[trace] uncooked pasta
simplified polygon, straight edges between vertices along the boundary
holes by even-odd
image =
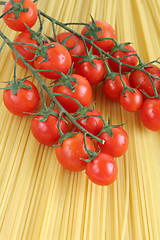
[[[118,102],[114,102],[106,98],[101,88],[94,86],[93,91],[96,107],[107,121],[109,115],[112,124],[118,124],[127,123],[123,126],[129,137],[129,146],[127,152],[121,157],[116,159],[118,166],[118,178],[111,186],[99,186],[93,183],[88,179],[83,171],[76,173],[65,170],[58,162],[55,155],[55,148],[42,145],[35,140],[31,132],[31,115],[23,117],[12,115],[5,107],[3,101],[3,91],[0,89],[0,240],[18,240],[22,239],[31,240],[41,239],[46,240],[144,240],[160,240],[160,223],[159,219],[160,211],[160,150],[159,146],[160,138],[160,132],[153,132],[149,130],[142,124],[139,113],[130,113],[124,110]],[[90,22],[90,14],[95,19],[103,20],[111,24],[116,31],[117,41],[121,43],[130,42],[145,63],[160,57],[160,30],[159,26],[160,18],[160,0],[81,0],[77,1],[71,0],[65,1],[51,0],[45,1],[39,0],[36,4],[39,9],[58,20],[62,22]],[[5,87],[3,82],[13,79],[14,62],[11,55],[11,51],[6,45],[1,53],[0,64],[0,88]],[[17,33],[8,28],[1,18],[0,23],[0,30],[13,41]],[[30,75],[29,71],[17,66],[17,77],[23,77]],[[46,35],[51,33],[51,24],[46,19],[43,24]],[[82,29],[81,25],[71,27],[79,33]],[[32,77],[34,84],[39,88],[36,78]],[[57,27],[56,32],[62,32],[61,28]]]

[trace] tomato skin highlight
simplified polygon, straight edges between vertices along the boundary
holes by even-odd
[[[160,99],[152,99],[149,98],[145,100],[142,106],[140,113],[141,119],[143,123],[149,130],[154,131],[159,131],[160,129]]]
[[[28,86],[32,86],[32,88],[30,89],[25,89],[23,88],[19,89],[16,95],[13,95],[12,90],[4,90],[3,95],[3,100],[6,107],[10,112],[14,114],[19,116],[23,116],[28,115],[27,112],[31,113],[34,112],[37,107],[39,103],[40,98],[39,93],[36,87],[31,81],[25,80],[24,83]]]
[[[98,59],[94,58],[93,61],[95,63],[96,67],[93,66],[89,61],[81,62],[82,63],[77,62],[74,67],[75,71],[75,73],[84,76],[89,81],[91,85],[93,85],[97,84],[102,81],[106,73],[106,70],[105,65],[102,59]]]
[[[98,146],[100,147],[101,151],[102,152],[111,155],[111,156],[116,158],[122,156],[127,151],[128,147],[129,140],[128,139],[128,135],[125,130],[121,127],[113,127],[112,129],[113,133],[113,137],[111,137],[108,133],[104,132],[102,132],[99,136],[99,138],[105,140],[105,142],[106,143],[102,144],[98,142]]]
[[[79,58],[72,55],[85,55],[86,53],[84,44],[81,38],[80,38],[75,35],[70,34],[72,33],[67,32],[63,32],[58,34],[57,35],[57,39],[60,44],[66,37],[71,36],[66,42],[65,45],[68,47],[75,47],[72,49],[68,50],[71,56],[73,62],[75,62],[79,61]]]
[[[113,183],[116,179],[117,178],[118,170],[117,164],[116,162],[111,155],[103,153],[99,153],[97,157],[87,164],[85,168],[86,171],[85,172],[88,177],[93,183],[103,186],[109,185]]]
[[[58,119],[56,116],[50,115],[48,117],[46,121],[45,122],[41,122],[36,119],[40,119],[40,120],[44,119],[42,115],[34,115],[32,119],[31,126],[31,128],[33,135],[37,141],[38,141],[42,144],[50,146],[48,145],[51,145],[56,144],[59,138],[61,137],[57,127]],[[68,124],[62,118],[60,121],[60,128],[64,134],[68,132]],[[52,110],[55,112],[59,114],[59,111],[55,110]],[[63,118],[65,117],[63,116],[62,116]]]
[[[116,39],[116,35],[115,31],[111,25],[104,21],[100,20],[95,20],[96,25],[102,28],[103,32],[102,35],[100,31],[97,33],[100,39],[101,38],[112,38]],[[99,47],[106,52],[107,52],[114,46],[114,42],[112,40],[106,39],[107,40],[97,41],[93,41],[93,43]],[[84,34],[88,31],[87,30],[86,26],[84,26],[81,32],[82,35],[86,35]],[[98,50],[93,47],[93,53],[99,55],[99,54]],[[91,45],[87,43],[86,43],[88,48],[90,49]],[[94,38],[91,36],[87,36],[87,38],[92,39]],[[91,21],[88,23],[91,24]]]
[[[14,20],[15,18],[15,13],[9,13],[7,14],[3,17],[4,21],[7,25],[7,26],[13,30],[18,31],[26,31],[27,29],[25,25],[25,24],[31,28],[36,22],[38,15],[38,11],[36,6],[34,2],[30,0],[25,0],[23,4],[24,9],[25,8],[28,7],[29,9],[29,11],[27,12],[21,12],[18,18],[19,19]],[[7,1],[3,8],[3,13],[4,13],[10,9],[12,7],[12,3],[9,1]],[[14,0],[14,2],[20,2],[20,0]]]
[[[137,88],[137,89],[142,91],[143,97],[144,99],[148,98],[143,94],[143,91],[149,95],[150,96],[154,96],[154,90],[151,81],[146,73],[143,72],[139,70],[135,70],[130,74],[129,78],[130,84],[133,88]],[[160,68],[153,64],[149,64],[148,67],[150,68],[144,68],[147,72],[158,78],[160,78]],[[152,81],[153,81],[156,88],[159,93],[160,90],[160,80],[156,79],[154,81],[152,77]]]
[[[104,124],[103,123],[102,119],[100,117],[96,117],[92,116],[94,117],[87,117],[87,120],[84,121],[84,118],[80,118],[76,120],[76,122],[86,129],[86,130],[94,135],[97,135],[101,130]],[[96,109],[95,109],[91,111],[86,111],[86,115],[97,115],[101,116],[101,113]],[[79,131],[80,131],[77,127],[75,130],[76,132]],[[80,116],[80,114],[76,115],[79,116]]]
[[[103,91],[107,98],[111,99],[113,101],[118,101],[120,100],[120,96],[124,87],[120,78],[120,75],[117,75],[115,76],[116,80],[114,81],[110,78],[104,83],[102,87]],[[129,86],[130,86],[129,79],[126,77],[128,76],[122,75],[123,80],[126,85]]]
[[[87,79],[82,76],[75,74],[71,74],[71,76],[77,79],[77,85],[75,88],[75,92],[74,92],[67,87],[63,85],[59,86],[53,87],[53,92],[67,95],[76,99],[83,105],[81,106],[89,106],[90,102],[91,104],[92,96],[92,88],[90,84],[87,80]],[[77,111],[79,107],[77,103],[73,100],[69,98],[62,96],[56,96],[56,98],[59,102],[68,112],[73,113]],[[75,84],[74,82],[73,85]]]
[[[129,56],[127,55],[136,54],[135,50],[132,46],[128,45],[125,45],[124,48],[132,52],[126,52],[119,50],[118,50],[112,54],[110,55],[113,57],[117,59],[125,56],[128,56],[124,58],[119,61],[121,62],[129,65],[136,66],[138,62],[138,60],[137,56]],[[117,72],[119,72],[119,64],[109,58],[108,60],[108,64],[112,71]],[[123,73],[131,71],[131,68],[127,66],[123,65],[121,67],[121,73]]]
[[[56,156],[61,165],[66,169],[77,172],[83,169],[86,163],[85,161],[81,160],[82,158],[86,159],[89,157],[84,147],[84,135],[83,133],[79,133],[73,137],[65,139],[60,147],[56,147]],[[87,150],[95,151],[95,147],[91,139],[87,136],[86,139]]]
[[[67,73],[70,68],[72,63],[71,56],[67,49],[64,46],[60,44],[55,42],[50,42],[52,43],[44,43],[45,46],[51,45],[53,44],[54,46],[48,49],[47,50],[47,54],[49,59],[47,61],[41,62],[42,61],[45,59],[43,56],[39,56],[38,58],[34,60],[34,65],[36,69],[52,70],[56,71],[60,71],[65,74],[67,74]],[[57,79],[61,77],[62,76],[58,73],[54,72],[49,72],[45,71],[47,72],[40,72],[41,75],[47,78],[52,79]]]
[[[136,92],[131,92],[127,90],[125,91],[124,96],[121,94],[120,99],[120,103],[123,108],[129,112],[137,112],[141,107],[143,103],[143,97],[140,91],[134,88],[132,89]]]
[[[33,67],[34,67],[34,62],[30,61],[27,60],[32,60],[34,58],[35,54],[28,49],[30,49],[35,51],[37,49],[31,46],[23,45],[24,44],[20,45],[16,45],[16,44],[14,45],[16,49],[22,56],[22,57],[26,59],[29,64]],[[31,38],[31,33],[28,31],[24,31],[26,32],[21,32],[14,40],[14,42],[18,42],[21,43],[19,42],[34,44],[38,46],[38,45],[37,41]],[[18,58],[17,62],[21,67],[26,68],[28,67]],[[15,59],[15,54],[12,50],[12,54],[14,61]]]

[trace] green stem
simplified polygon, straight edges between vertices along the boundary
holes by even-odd
[[[9,13],[11,13],[14,8],[13,6],[12,8],[11,8],[1,15],[0,18],[2,18]]]
[[[40,13],[39,12],[38,10],[38,16],[40,24],[39,32],[42,32],[43,28],[43,24]]]
[[[46,104],[44,96],[43,89],[41,82],[39,82],[40,86],[41,94],[43,106],[46,111],[48,109]]]
[[[4,5],[8,2],[5,1],[0,1],[0,5]]]
[[[59,42],[58,41],[55,28],[55,23],[56,22],[52,21],[52,27],[55,40],[55,42]]]
[[[6,42],[4,41],[6,40],[4,40],[0,49],[0,55]]]
[[[100,50],[100,54],[102,58],[106,68],[107,72],[107,74],[111,74],[111,71],[108,64],[105,59],[101,51]]]
[[[120,74],[120,78],[124,88],[128,87],[127,86],[122,77],[122,74]]]
[[[13,79],[14,77],[14,82],[17,82],[16,72],[16,68],[17,60],[18,58],[16,54],[14,64],[14,74]]]
[[[88,159],[81,159],[83,160],[87,163],[92,161],[93,159],[97,157],[98,153],[97,153],[93,151],[88,149],[87,146],[86,140],[87,134],[88,133],[84,133],[84,147],[89,157]]]
[[[150,75],[148,75],[149,78],[153,87],[154,92],[154,96],[157,97],[158,97],[158,93],[155,85],[154,84],[154,83]]]
[[[60,122],[63,112],[63,110],[61,110],[58,118],[57,127],[61,137],[65,136],[64,135],[64,134],[61,129],[60,126]]]

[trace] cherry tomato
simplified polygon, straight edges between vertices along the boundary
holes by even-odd
[[[86,163],[86,162],[81,159],[85,159],[89,158],[88,154],[85,149],[84,146],[84,134],[82,133],[78,133],[78,134],[70,138],[65,139],[60,147],[56,147],[56,156],[61,165],[66,169],[70,170],[71,171],[79,171],[83,169]],[[93,143],[91,139],[87,136],[86,139],[87,150],[95,151],[95,148]]]
[[[25,0],[23,4],[23,8],[27,9],[28,7],[28,11],[24,12],[20,12],[19,16],[15,21],[15,13],[13,12],[6,14],[3,18],[5,22],[8,26],[10,28],[13,30],[18,31],[23,31],[27,30],[25,24],[31,28],[36,22],[38,15],[38,11],[36,6],[34,2],[30,0]],[[12,8],[12,3],[9,1],[8,0],[4,6],[3,10],[3,14],[4,13],[10,9]],[[18,0],[14,0],[15,3],[19,3],[22,1]],[[18,9],[18,6],[17,7]]]
[[[36,59],[35,58],[34,65],[37,70],[38,69],[49,70],[60,71],[66,75],[71,66],[72,62],[70,54],[66,48],[62,45],[58,43],[54,42],[51,43],[44,43],[44,46],[52,45],[54,46],[48,49],[47,50],[48,60],[46,61],[42,61],[46,59],[44,58],[46,57],[40,56]],[[46,71],[44,72],[40,72],[41,75],[47,78],[52,79],[57,79],[61,77],[61,76],[59,73]]]
[[[90,84],[87,80],[87,79],[82,76],[75,74],[71,74],[72,77],[76,78],[77,82],[77,84],[75,88],[75,91],[70,90],[69,88],[63,85],[59,86],[53,87],[53,92],[67,95],[76,99],[83,105],[81,106],[89,106],[90,102],[91,104],[92,96],[92,88]],[[73,113],[77,111],[79,107],[77,103],[72,99],[62,96],[56,96],[56,98],[59,102],[68,112]],[[75,83],[72,84],[75,85]]]
[[[22,56],[24,58],[28,61],[28,60],[32,60],[34,58],[35,54],[29,50],[34,50],[35,52],[36,48],[35,47],[27,45],[14,45],[16,49]],[[14,40],[14,42],[25,43],[33,44],[38,45],[37,41],[31,38],[31,33],[28,31],[24,31],[26,32],[21,32]],[[19,59],[18,58],[17,62],[21,67],[26,68],[27,68],[25,64]],[[33,67],[34,67],[34,62],[30,61],[32,62],[29,61],[28,63]],[[12,50],[12,55],[15,60],[15,54]]]
[[[130,74],[129,79],[130,83],[133,88],[136,88],[142,91],[143,94],[143,91],[149,95],[150,96],[154,96],[154,91],[153,86],[150,79],[147,74],[139,70],[135,70]],[[158,78],[160,78],[160,68],[153,64],[149,64],[148,67],[150,68],[144,68],[147,72]],[[155,86],[158,92],[159,90],[160,92],[160,80],[156,79],[154,81],[153,77],[152,80],[153,81]],[[146,97],[144,94],[144,99],[146,99]]]
[[[15,95],[13,94],[11,89],[9,90],[4,90],[3,95],[3,100],[6,107],[10,112],[16,115],[23,116],[27,115],[27,112],[34,112],[37,107],[39,103],[40,98],[39,93],[36,87],[31,81],[25,80],[23,83],[28,86],[30,86],[33,88],[29,89],[23,88],[19,88],[17,94]]]
[[[120,78],[120,75],[116,75],[115,78],[116,80],[114,81],[113,79],[109,78],[107,80],[103,85],[102,90],[103,88],[103,91],[107,97],[113,101],[118,101],[120,100],[120,96],[122,91],[124,87]],[[122,78],[124,82],[127,86],[130,86],[129,80],[128,80],[127,76],[123,75],[122,74]]]
[[[160,99],[151,99],[149,98],[145,100],[140,111],[140,113],[141,119],[144,125],[149,129],[153,131],[157,131],[160,130]]]
[[[100,39],[103,38],[112,38],[116,39],[116,35],[115,31],[112,26],[104,21],[100,20],[95,20],[96,25],[102,29],[102,34],[100,30],[97,34]],[[93,43],[97,45],[100,48],[106,52],[107,52],[114,46],[114,42],[113,41],[109,39],[104,39],[106,40],[98,41],[93,41]],[[81,34],[84,35],[87,33],[87,28],[85,25],[82,30]],[[99,51],[94,48],[93,49],[93,53],[99,55]],[[93,36],[89,36],[86,38],[93,39]],[[87,42],[87,46],[90,48],[91,47]],[[91,21],[88,23],[91,24]]]
[[[93,183],[103,186],[112,184],[116,179],[117,178],[118,170],[117,164],[116,162],[111,155],[103,153],[99,153],[97,157],[95,158],[91,162],[87,163],[85,170],[86,170],[85,172],[88,177]]]
[[[109,154],[113,157],[119,157],[123,155],[127,151],[128,147],[128,136],[125,130],[121,127],[113,127],[112,129],[113,133],[113,137],[112,137],[106,132],[102,132],[99,136],[99,138],[105,140],[105,142],[106,143],[102,144],[98,142],[98,144],[101,150],[101,152],[108,154]]]
[[[60,44],[66,37],[71,36],[66,42],[66,44],[65,42],[66,47],[72,47],[70,48],[74,47],[74,48],[69,50],[73,62],[77,62],[79,59],[79,58],[72,55],[85,55],[86,53],[84,44],[82,39],[76,36],[77,35],[72,35],[71,33],[67,32],[62,32],[57,35],[57,39]]]
[[[101,113],[96,109],[95,109],[91,111],[86,111],[86,115],[91,115],[91,117],[87,117],[86,121],[85,118],[80,118],[76,120],[78,124],[79,124],[89,132],[93,134],[93,135],[97,135],[99,133],[103,126],[103,122],[101,118],[99,117],[92,116],[92,115],[96,115],[101,116]],[[77,127],[75,131],[79,131],[79,130]],[[78,114],[77,117],[82,115]]]
[[[143,102],[143,97],[140,91],[134,88],[131,88],[135,91],[133,92],[132,92],[128,90],[126,90],[124,95],[123,97],[122,92],[120,98],[120,103],[123,108],[129,112],[134,112],[138,111],[141,107]]]
[[[87,78],[91,85],[93,85],[97,84],[102,81],[105,75],[106,71],[105,65],[102,59],[98,59],[94,58],[93,61],[95,64],[95,66],[93,66],[89,61],[79,62],[81,63],[76,63],[74,67],[75,69],[75,73],[83,76]]]
[[[42,144],[47,145],[51,145],[56,144],[59,138],[61,137],[57,126],[58,121],[58,117],[54,116],[51,114],[50,114],[47,119],[46,121],[42,122],[37,120],[37,119],[42,120],[44,119],[43,115],[34,115],[32,119],[31,125],[31,129],[34,137]],[[68,124],[62,118],[59,123],[60,128],[64,134],[68,132]],[[52,110],[56,113],[59,114],[59,111],[55,110]],[[64,118],[63,114],[62,117]]]
[[[123,58],[120,61],[121,62],[129,65],[136,66],[138,62],[138,60],[137,56],[130,56],[128,55],[135,54],[136,54],[135,50],[132,46],[128,45],[125,45],[124,48],[132,52],[126,52],[119,50],[118,50],[112,54],[111,55],[112,57],[116,58],[115,59]],[[108,61],[109,67],[113,70],[111,71],[118,72],[119,72],[119,64],[109,58]],[[121,73],[123,73],[131,71],[132,68],[128,67],[129,66],[122,65],[121,68]],[[121,57],[126,57],[124,58]]]

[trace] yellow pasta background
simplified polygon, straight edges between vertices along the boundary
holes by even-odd
[[[56,240],[160,240],[160,223],[159,219],[160,213],[160,132],[152,132],[146,129],[141,122],[139,112],[135,114],[127,112],[121,108],[119,103],[112,102],[106,98],[99,87],[94,87],[93,90],[97,108],[107,121],[109,115],[113,124],[127,123],[124,127],[129,136],[129,147],[127,153],[122,157],[116,160],[118,165],[118,179],[111,186],[105,187],[97,186],[88,180],[84,172],[76,173],[70,172],[62,168],[56,159],[54,149],[41,145],[33,138],[30,128],[31,116],[21,118],[13,115],[7,111],[3,103],[3,91],[0,89],[0,240],[7,240],[31,239]],[[154,0],[52,0],[44,1],[40,0],[36,3],[39,9],[62,22],[85,22],[90,20],[90,14],[96,19],[105,20],[115,28],[119,42],[131,41],[144,62],[152,61],[160,56],[160,0]],[[3,50],[0,59],[0,87],[4,87],[3,81],[8,81],[12,79],[14,62],[12,58],[10,49],[6,46]],[[12,41],[18,33],[11,30],[0,19],[0,28]],[[25,77],[31,73],[17,66],[17,77]],[[46,19],[44,25],[44,32],[49,35],[52,27]],[[81,27],[72,27],[80,32]],[[34,83],[38,86],[36,79],[32,78]],[[63,31],[57,27],[58,32]]]

